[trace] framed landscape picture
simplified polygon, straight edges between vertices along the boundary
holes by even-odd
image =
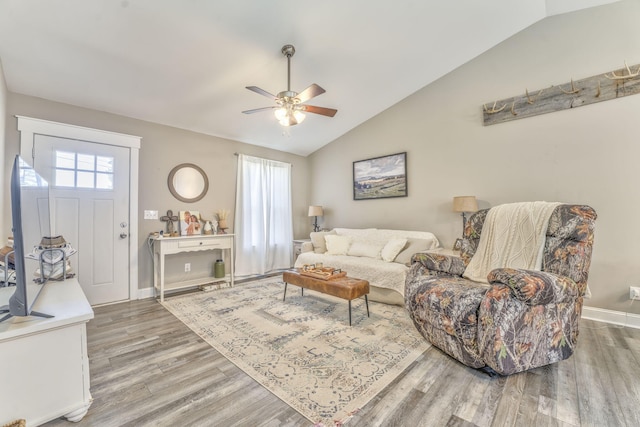
[[[406,164],[406,152],[395,154],[353,162],[353,190],[354,200],[359,200],[398,197],[404,197],[408,196],[407,187]]]

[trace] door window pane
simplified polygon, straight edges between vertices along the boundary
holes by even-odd
[[[75,153],[64,152],[60,151],[56,151],[56,165],[55,163],[56,168],[75,169]]]
[[[91,155],[81,154],[77,154],[77,169],[80,170],[95,170],[95,156]]]
[[[75,187],[75,176],[74,171],[63,170],[57,169],[55,176],[55,182],[56,186],[61,187]]]
[[[95,184],[94,180],[96,175],[92,172],[77,171],[77,182],[76,186],[79,188],[94,188]]]
[[[86,188],[105,190],[113,190],[114,172],[114,158],[112,157],[61,151],[56,151],[55,166],[55,185],[59,187]]]
[[[101,189],[113,190],[113,174],[97,173],[96,176],[96,188]]]
[[[96,166],[96,170],[100,172],[113,172],[114,171],[113,166],[114,159],[111,157],[97,156]]]

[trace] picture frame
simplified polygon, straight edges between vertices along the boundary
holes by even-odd
[[[191,210],[189,211],[179,211],[179,225],[180,235],[183,236],[200,235],[202,232],[202,227],[200,221],[200,215],[198,211]]]
[[[407,176],[406,152],[392,154],[353,162],[353,200],[361,200],[400,197],[408,197]]]

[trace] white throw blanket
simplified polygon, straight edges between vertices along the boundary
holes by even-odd
[[[499,268],[516,268],[541,270],[542,258],[549,219],[554,210],[560,203],[540,202],[525,202],[501,205],[490,209],[485,220],[477,249],[466,269],[463,276],[473,281],[488,283],[487,276],[492,269]]]

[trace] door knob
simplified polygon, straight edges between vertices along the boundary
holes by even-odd
[[[123,233],[120,234],[120,238],[123,239],[127,238],[128,236],[128,234],[123,232]]]

